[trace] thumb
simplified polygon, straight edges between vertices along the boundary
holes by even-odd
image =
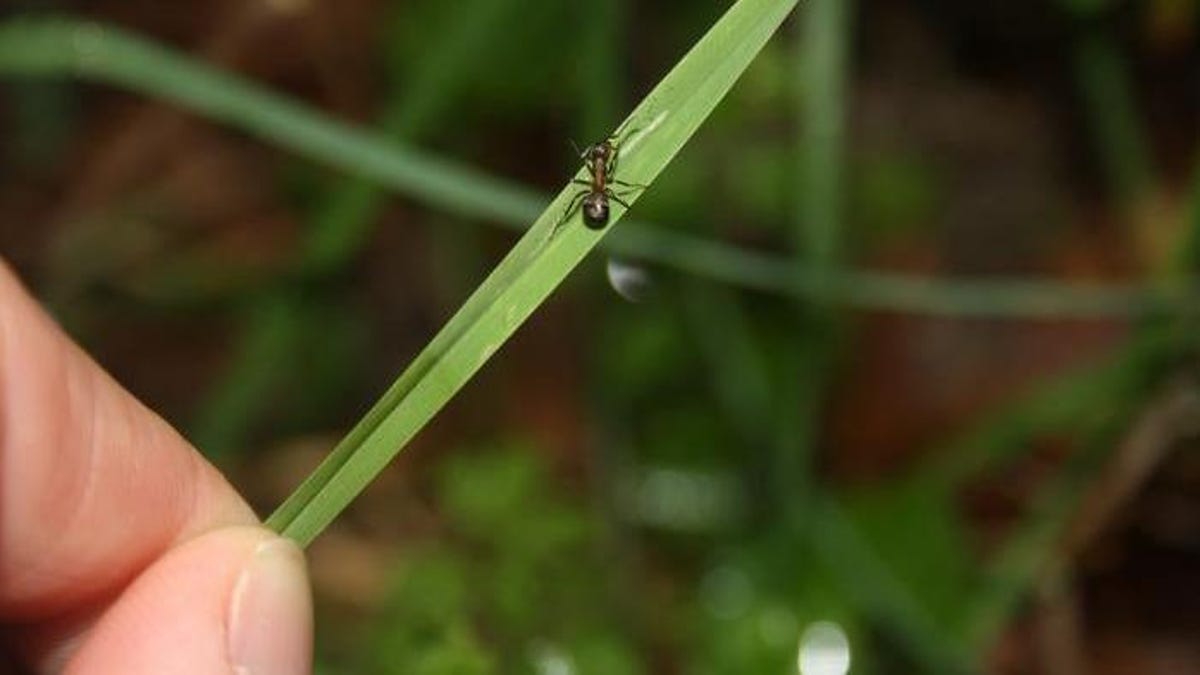
[[[144,571],[90,630],[68,664],[67,673],[189,674],[298,675],[311,672],[312,609],[303,556],[295,544],[259,527],[238,527],[212,531],[177,547]]]

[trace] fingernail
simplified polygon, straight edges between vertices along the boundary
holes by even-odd
[[[230,610],[229,653],[234,672],[240,675],[298,675],[311,672],[312,608],[303,554],[293,542],[282,537],[260,544],[244,569],[235,586]]]

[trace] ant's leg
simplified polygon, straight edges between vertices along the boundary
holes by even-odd
[[[630,183],[622,180],[616,179],[609,179],[609,183],[632,189],[644,190],[650,186],[647,185]]]
[[[550,235],[552,237],[556,234],[558,230],[571,216],[589,192],[585,190],[578,193],[573,197],[563,215],[551,230]]]
[[[631,209],[631,206],[620,197],[616,195],[611,189],[606,191],[608,198],[616,202],[622,206],[627,210]]]
[[[641,127],[637,127],[627,130],[622,126],[617,129],[612,136],[610,136],[607,140],[615,144],[619,147],[621,141],[641,131]]]
[[[573,197],[558,224],[560,224],[571,217],[575,211],[590,192],[590,190],[582,190],[575,194]]]
[[[591,188],[591,182],[581,179],[576,178],[571,181],[573,184],[585,186]]]
[[[606,168],[608,175],[612,176],[616,174],[620,152],[620,148],[625,139],[634,134],[640,132],[641,128],[634,128],[627,131],[622,127],[617,130],[613,135],[608,138],[606,142],[610,144],[614,149]]]
[[[625,197],[639,194],[644,191],[646,186],[625,184],[620,187],[624,188],[618,191],[610,187],[609,190],[612,194],[612,196],[625,198]]]

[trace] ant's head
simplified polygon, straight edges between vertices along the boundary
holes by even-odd
[[[592,146],[588,149],[587,156],[590,161],[597,162],[602,164],[607,163],[614,153],[614,148],[610,143],[604,142]]]

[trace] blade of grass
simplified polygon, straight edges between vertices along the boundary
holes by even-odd
[[[1135,213],[1140,202],[1146,198],[1150,187],[1154,185],[1154,175],[1139,116],[1136,110],[1126,65],[1113,41],[1094,31],[1082,39],[1076,48],[1075,65],[1086,108],[1110,186],[1116,191],[1122,207],[1130,213]]]
[[[871,529],[849,517],[836,499],[814,481],[812,465],[820,449],[822,415],[828,386],[850,330],[831,299],[837,295],[827,291],[819,301],[798,306],[797,337],[801,344],[790,378],[779,387],[787,406],[777,417],[776,484],[789,498],[788,517],[808,535],[811,550],[824,559],[828,569],[856,610],[886,630],[913,658],[931,672],[971,672],[971,655],[953,631],[939,621],[922,583],[892,566],[899,564],[887,546],[875,541]],[[852,20],[856,4],[853,0],[813,0],[807,4],[797,53],[800,132],[797,139],[798,179],[795,237],[797,253],[817,288],[836,288],[845,266],[846,138]],[[907,512],[906,505],[893,502],[887,510],[896,513]]]
[[[1120,520],[1116,515],[1142,488],[1180,441],[1191,437],[1197,412],[1197,392],[1189,380],[1181,379],[1168,384],[1162,391],[1130,408],[1140,408],[1136,415],[1126,409],[1116,416],[1125,429],[1115,448],[1107,437],[1082,449],[1041,493],[1027,515],[989,567],[989,584],[977,599],[967,625],[972,639],[982,645],[994,640],[1034,586],[1069,569],[1102,532]]]
[[[304,483],[267,521],[270,526],[305,545],[318,535],[485,362],[597,243],[604,234],[584,228],[577,213],[559,228],[560,217],[578,189],[569,183],[518,244],[375,406]],[[718,103],[797,2],[793,0],[741,0],[729,10],[633,112],[621,127],[631,133],[622,144],[622,178],[632,183],[650,185]],[[613,221],[623,216],[623,207],[614,203]]]
[[[1067,433],[1079,429],[1090,415],[1116,406],[1173,348],[1175,341],[1171,331],[1162,330],[1140,335],[1098,364],[1089,365],[1040,385],[1035,391],[1003,409],[990,414],[974,428],[933,454],[932,458],[914,472],[916,480],[925,481],[946,490],[953,490],[974,476],[1008,460],[1029,447],[1028,439],[1040,434]]]
[[[535,191],[350,127],[226,73],[212,69],[119,30],[73,19],[15,19],[0,25],[0,74],[28,77],[59,77],[69,75],[113,84],[166,100],[302,155],[364,177],[459,216],[482,219],[520,230],[536,217],[547,200]],[[1031,318],[1100,318],[1188,312],[1198,304],[1196,292],[1168,291],[1149,285],[1116,284],[1092,285],[1002,279],[943,282],[902,274],[840,274],[823,284],[811,270],[797,269],[794,261],[640,224],[605,240],[606,249],[632,259],[648,261],[745,288],[866,309],[961,316]]]
[[[964,627],[968,640],[981,649],[988,647],[1019,608],[1020,602],[1050,565],[1068,562],[1056,559],[1071,521],[1091,485],[1101,473],[1105,460],[1114,452],[1110,434],[1093,432],[1080,448],[1045,486],[1040,488],[1029,507],[1030,513],[1023,518],[1000,550],[994,553],[986,569],[987,582],[973,598],[972,609]],[[1108,427],[1113,425],[1113,420],[1106,420]]]
[[[229,460],[234,450],[241,447],[253,421],[267,405],[279,382],[290,372],[295,359],[300,333],[304,328],[301,305],[292,294],[276,292],[264,297],[253,297],[242,312],[246,316],[229,367],[203,398],[188,434],[189,439],[213,462],[220,464]]]
[[[242,446],[253,421],[257,418],[286,373],[270,355],[289,352],[295,348],[300,321],[292,320],[290,332],[279,324],[279,317],[286,315],[294,303],[290,288],[285,284],[244,312],[242,336],[230,366],[204,399],[188,436],[211,460],[219,463],[228,460],[233,450]],[[393,81],[379,124],[379,132],[393,138],[412,138],[419,136],[451,104],[462,87],[480,44],[487,40],[487,32],[517,0],[471,0],[440,33],[445,37],[416,66],[408,87]],[[320,199],[304,233],[296,266],[305,275],[329,274],[346,266],[365,244],[385,197],[380,185],[352,175],[340,181]]]
[[[819,288],[829,287],[842,265],[845,152],[844,143],[852,0],[811,0],[804,8],[796,58],[798,66],[798,116],[801,127],[795,148],[798,167],[796,218],[794,225],[797,260],[803,261]],[[791,374],[796,384],[788,388],[792,397],[787,407],[794,413],[778,417],[782,426],[779,438],[785,440],[778,449],[774,470],[776,490],[789,497],[795,517],[805,518],[808,510],[806,503],[812,480],[811,466],[818,451],[821,415],[830,375],[842,340],[837,335],[842,329],[837,313],[827,297],[818,302],[801,305],[797,319],[797,340],[800,347],[798,369]]]
[[[710,376],[712,394],[742,440],[747,443],[761,443],[763,436],[770,434],[773,411],[770,377],[771,368],[766,361],[763,346],[755,333],[749,316],[736,295],[723,286],[693,281],[683,286],[678,294],[678,300],[691,337],[697,344],[705,363],[704,372]]]
[[[1186,201],[1184,212],[1184,234],[1180,239],[1181,243],[1173,263],[1174,278],[1180,282],[1186,283],[1188,278],[1200,265],[1200,152],[1198,152],[1196,160],[1193,164],[1191,191]]]
[[[578,81],[581,120],[578,126],[584,133],[585,140],[603,138],[604,129],[620,113],[620,92],[626,91],[623,74],[624,56],[620,48],[624,43],[621,39],[624,16],[627,10],[624,0],[601,0],[597,2],[581,3],[575,8],[581,28],[581,60],[584,71]]]
[[[819,497],[812,500],[814,512],[807,525],[814,544],[812,548],[824,561],[829,570],[842,585],[842,590],[860,607],[868,608],[869,614],[883,622],[890,634],[897,636],[921,662],[930,665],[927,672],[948,673],[974,673],[971,655],[938,625],[921,604],[911,589],[895,577],[888,565],[875,554],[839,501],[832,497]]]
[[[806,4],[797,56],[800,121],[802,128],[797,140],[796,151],[799,158],[799,188],[796,228],[798,246],[818,275],[832,273],[841,259],[844,200],[846,98],[849,61],[850,14],[855,3],[845,0],[812,0]]]

